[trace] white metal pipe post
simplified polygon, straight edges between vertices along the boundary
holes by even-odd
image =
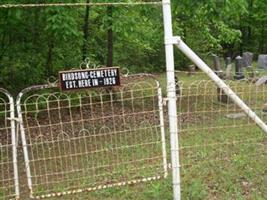
[[[20,128],[22,144],[24,156],[25,165],[26,169],[26,173],[27,177],[28,185],[30,193],[30,198],[33,198],[32,182],[31,175],[30,166],[28,150],[25,133],[25,130],[23,124],[23,118],[21,108],[21,104],[20,102],[23,94],[22,92],[18,95],[16,103],[18,116]]]
[[[178,134],[177,115],[176,96],[175,73],[174,69],[173,38],[172,21],[171,8],[171,4],[170,0],[162,0],[163,6],[164,33],[165,37],[165,46],[166,60],[167,82],[168,112],[169,118],[169,122],[171,149],[172,176],[174,200],[181,200],[180,178],[180,174],[179,151],[179,141]]]
[[[177,42],[175,42],[175,43],[178,48],[193,62],[204,72],[214,81],[216,85],[224,91],[226,95],[230,97],[233,101],[236,104],[257,124],[266,134],[267,132],[267,126],[244,102],[232,91],[230,87],[225,84],[208,66],[208,65],[203,62],[186,44],[182,41],[180,37],[176,37],[172,39]]]
[[[13,97],[9,96],[10,107],[10,111],[11,127],[12,143],[13,161],[14,176],[15,188],[16,199],[19,199],[19,181],[18,170],[17,153],[17,141],[16,132],[15,115],[15,110],[14,101]]]
[[[161,136],[162,146],[163,164],[164,174],[164,178],[166,178],[168,174],[167,158],[166,145],[165,132],[164,121],[163,104],[162,91],[160,85],[158,81],[156,81],[158,90],[158,102],[159,110],[160,122]]]

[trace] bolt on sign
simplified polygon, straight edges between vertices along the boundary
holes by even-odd
[[[64,91],[80,89],[87,89],[101,87],[105,87],[120,86],[120,72],[118,67],[111,67],[109,68],[87,69],[80,70],[60,71],[59,74],[59,82],[61,90]]]

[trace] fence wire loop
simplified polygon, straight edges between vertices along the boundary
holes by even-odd
[[[49,87],[53,87],[57,85],[58,81],[59,80],[55,77],[53,76],[49,76],[51,77],[47,78],[47,83]]]
[[[80,69],[83,69],[81,70],[86,69],[96,69],[101,68],[106,66],[101,65],[97,65],[97,64],[92,62],[90,59],[91,58],[85,58],[85,59],[80,65]]]
[[[124,77],[128,77],[130,73],[129,69],[125,67],[121,68],[121,73]]]

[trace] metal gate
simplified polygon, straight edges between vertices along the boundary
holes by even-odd
[[[17,167],[17,159],[16,138],[15,124],[14,103],[12,96],[5,90],[0,88],[0,199],[11,199],[18,198],[19,196],[18,172]]]
[[[70,93],[61,93],[56,84],[36,86],[25,89],[19,95],[17,101],[18,116],[20,120],[21,136],[26,167],[28,186],[33,198],[43,198],[96,190],[106,188],[154,180],[167,176],[167,167],[164,126],[161,89],[155,80],[143,81],[137,75],[126,80],[120,88]]]

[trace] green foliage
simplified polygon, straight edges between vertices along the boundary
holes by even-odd
[[[194,179],[186,190],[186,194],[187,198],[185,199],[192,200],[199,200],[206,199],[207,194],[207,190],[206,186],[202,183],[202,180],[198,179]]]
[[[173,199],[172,194],[170,191],[172,191],[172,184],[170,180],[171,179],[166,179],[159,182],[153,182],[148,186],[146,192],[145,190],[143,199],[147,199],[162,200],[162,199],[169,200]]]
[[[131,72],[162,72],[165,68],[165,62],[162,9],[156,6],[131,6],[127,7],[114,6],[112,16],[107,16],[106,7],[89,7],[89,41],[83,39],[85,7],[53,7],[24,9],[20,8],[0,9],[0,86],[16,92],[29,85],[42,83],[51,75],[57,76],[57,72],[64,69],[77,68],[82,61],[82,49],[85,42],[88,48],[87,57],[97,64],[105,66],[108,54],[107,47],[107,32],[110,27],[113,31],[113,65],[129,68]],[[199,54],[206,59],[211,53],[236,55],[240,52],[248,50],[256,53],[267,53],[267,27],[266,0],[228,0],[218,1],[196,0],[180,0],[172,1],[174,34],[179,35]],[[187,68],[189,63],[182,54],[176,51],[175,59],[176,69]],[[13,0],[4,0],[0,3],[18,3]],[[32,0],[24,0],[19,3],[37,3]],[[56,0],[49,0],[45,3],[59,2]],[[81,2],[75,0],[67,2]]]

